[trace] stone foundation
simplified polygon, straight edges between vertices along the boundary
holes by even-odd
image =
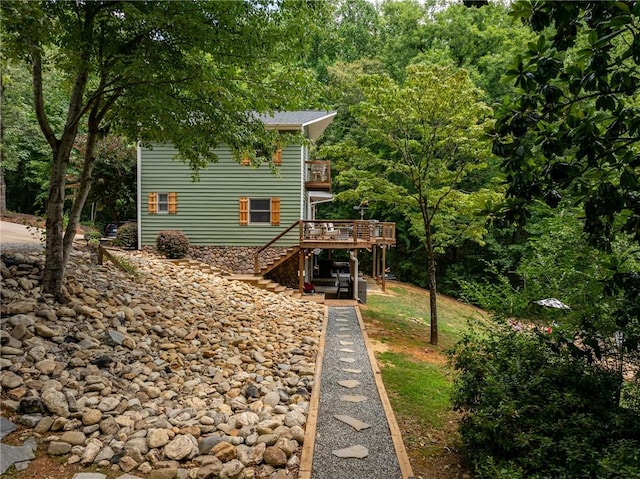
[[[206,246],[195,246],[191,245],[187,257],[235,274],[254,274],[254,254],[259,249],[258,247]],[[261,266],[265,265],[267,261],[277,259],[285,250],[285,248],[269,248],[261,253]],[[143,249],[155,251],[155,247],[145,246]]]
[[[297,290],[299,286],[298,281],[298,256],[294,254],[294,256],[281,265],[270,272],[265,277],[283,285]]]

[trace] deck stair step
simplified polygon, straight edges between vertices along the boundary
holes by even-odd
[[[230,276],[230,273],[212,265],[195,260],[186,258],[181,259],[175,259],[168,260],[172,263],[179,266],[198,270],[210,274],[214,274],[226,276]]]
[[[300,249],[299,245],[295,245],[288,248],[280,254],[279,258],[272,259],[267,261],[265,265],[261,267],[259,274],[264,276],[268,273],[288,260],[296,254],[297,254]]]
[[[269,279],[264,278],[258,275],[242,274],[234,274],[236,275],[231,275],[229,279],[241,281],[251,285],[274,293],[286,295],[296,299],[300,299],[308,301],[312,301],[320,303],[324,303],[324,294],[308,295],[303,295],[295,289],[287,287]]]

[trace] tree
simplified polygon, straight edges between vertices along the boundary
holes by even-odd
[[[582,207],[583,229],[591,244],[607,252],[612,252],[617,236],[640,244],[640,71],[640,2],[520,2],[514,5],[514,12],[540,34],[536,42],[531,42],[525,55],[517,58],[510,73],[520,91],[513,107],[497,124],[494,151],[503,157],[509,185],[510,218],[522,224],[527,221],[529,204],[540,199],[555,208],[564,197]],[[603,295],[611,310],[600,319],[585,313],[581,326],[594,337],[617,330],[623,334],[621,349],[636,356],[640,339],[640,304],[637,293],[640,289],[640,274],[626,262],[614,260],[604,263],[609,275],[603,279]]]
[[[118,130],[133,139],[174,143],[179,151],[178,157],[196,169],[216,160],[211,148],[222,142],[229,144],[240,156],[240,150],[258,142],[269,143],[268,135],[250,111],[267,111],[293,105],[292,100],[303,97],[304,75],[282,63],[286,59],[296,60],[305,38],[306,25],[314,8],[322,8],[322,4],[268,0],[247,1],[166,2],[160,1],[138,2],[59,2],[2,2],[2,42],[9,57],[26,61],[31,68],[35,111],[39,126],[51,150],[51,171],[46,214],[46,257],[42,289],[60,300],[65,266],[69,256],[76,227],[91,186],[96,142],[111,130]],[[66,174],[73,145],[79,132],[87,134],[79,188],[69,214],[69,222],[65,233],[63,226]],[[47,70],[53,62],[66,81],[67,105],[64,124],[57,128],[51,121],[46,93]]]
[[[94,223],[99,222],[106,223],[135,217],[136,205],[136,145],[112,134],[97,142],[95,151],[96,161],[91,192],[87,198],[87,205],[91,206],[89,212],[85,211],[83,217]],[[86,145],[86,135],[82,134],[78,136],[71,160],[72,167],[81,163]],[[77,177],[67,179],[71,186],[78,187]],[[76,172],[82,171],[78,168]]]
[[[353,169],[341,173],[341,181],[354,183],[356,187],[350,192],[342,194],[392,205],[409,219],[413,234],[423,239],[427,255],[427,268],[430,293],[431,343],[438,344],[438,321],[436,299],[436,253],[447,243],[445,237],[460,236],[481,241],[484,223],[484,218],[474,219],[471,213],[483,199],[493,194],[487,191],[471,193],[460,189],[466,178],[476,170],[484,168],[489,153],[487,144],[483,139],[484,130],[490,126],[491,109],[479,100],[483,92],[475,88],[466,71],[447,67],[418,64],[407,67],[405,82],[399,84],[384,74],[363,75],[360,80],[364,100],[353,108],[354,117],[369,133],[369,144],[357,154],[362,160],[355,162]]]
[[[594,243],[608,250],[617,231],[630,233],[640,242],[640,150],[640,112],[638,94],[640,87],[640,2],[517,2],[513,7],[514,13],[540,34],[537,41],[529,43],[527,52],[516,59],[509,73],[519,91],[515,106],[497,122],[494,151],[503,157],[509,183],[508,195],[512,198],[512,217],[521,222],[527,219],[526,204],[534,199],[542,199],[552,206],[557,205],[563,195],[570,195],[582,204],[585,217],[584,228]]]

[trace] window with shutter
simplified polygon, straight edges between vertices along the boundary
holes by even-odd
[[[151,214],[157,214],[158,212],[158,194],[155,192],[150,192],[148,195],[148,213]]]
[[[239,225],[248,225],[249,219],[249,198],[245,197],[241,197],[239,200]]]
[[[167,201],[168,199],[168,213],[171,214],[177,214],[177,196],[178,198],[177,192],[171,192],[166,196],[168,196]]]
[[[273,162],[275,166],[281,166],[282,164],[282,149],[280,148],[278,148],[274,154],[273,158]]]
[[[274,198],[271,198],[271,225],[274,226],[279,226],[280,224],[280,198],[276,197],[272,197]]]

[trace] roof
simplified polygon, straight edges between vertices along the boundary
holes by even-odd
[[[317,139],[331,123],[337,112],[336,111],[316,110],[303,110],[299,111],[277,111],[270,114],[257,114],[256,117],[262,121],[268,128],[282,130],[304,130],[309,138],[313,139]]]

